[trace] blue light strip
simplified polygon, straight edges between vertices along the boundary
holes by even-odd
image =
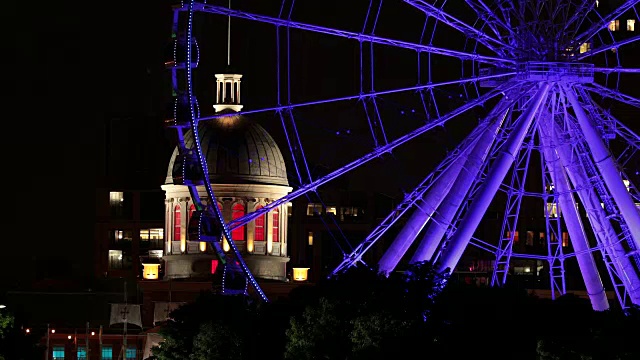
[[[193,16],[194,10],[194,1],[190,0],[188,7],[188,16],[186,40],[186,52],[187,62],[186,66],[187,88],[187,94],[190,111],[190,124],[194,139],[195,148],[198,159],[204,178],[204,185],[210,200],[207,204],[207,210],[211,212],[215,215],[218,222],[222,227],[223,234],[234,253],[237,261],[242,269],[244,274],[259,295],[264,301],[268,301],[268,299],[251,273],[231,236],[230,230],[223,219],[222,214],[217,205],[217,201],[209,180],[207,163],[204,158],[198,134],[198,122],[195,115],[194,104],[195,103],[192,88],[192,70],[191,61]]]

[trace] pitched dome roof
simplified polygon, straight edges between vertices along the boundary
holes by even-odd
[[[275,141],[263,127],[241,115],[233,115],[201,122],[198,125],[198,133],[203,154],[207,160],[209,179],[213,183],[236,184],[263,184],[288,186],[285,163],[282,154]],[[173,174],[180,174],[182,166],[178,156],[177,146],[171,157],[168,168],[165,184],[173,184]],[[192,131],[188,131],[184,136],[185,144],[188,148],[193,148],[194,142]]]

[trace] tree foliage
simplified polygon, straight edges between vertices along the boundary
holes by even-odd
[[[253,336],[259,337],[259,332],[254,332],[257,315],[257,307],[249,298],[242,296],[226,296],[210,293],[202,293],[195,302],[186,304],[172,312],[171,318],[158,332],[165,338],[160,344],[152,349],[153,353],[152,359],[159,360],[180,360],[189,359],[198,360],[221,359],[251,359],[252,351],[254,344],[252,340]]]
[[[404,353],[411,354],[416,347],[424,345],[424,340],[430,342],[426,324],[432,307],[445,284],[446,275],[437,273],[428,263],[419,263],[411,266],[403,273],[394,273],[387,277],[377,272],[362,268],[355,268],[320,285],[322,295],[316,303],[309,304],[301,316],[291,318],[291,327],[287,332],[286,359],[306,360],[321,359],[384,359]]]

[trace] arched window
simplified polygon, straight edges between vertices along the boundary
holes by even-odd
[[[235,241],[245,241],[245,226],[243,225],[232,230],[232,239]],[[240,203],[236,203],[232,209],[232,219],[234,220],[239,218],[245,215],[245,207]]]
[[[189,208],[186,224],[187,224],[187,229],[189,229],[190,223],[196,211],[196,209],[195,204],[191,204]],[[191,239],[189,238],[190,239],[188,240],[193,240]],[[188,234],[188,238],[189,236]]]
[[[187,221],[191,220],[191,219],[193,215],[196,210],[195,204],[191,204],[189,208],[188,217]]]
[[[181,239],[181,212],[180,205],[176,205],[174,208],[174,212],[173,235],[173,241],[180,241]]]
[[[279,242],[279,210],[280,209],[276,208],[272,211],[273,222],[272,229],[272,241],[275,242]]]
[[[262,214],[254,220],[255,222],[254,240],[257,241],[265,241],[265,228],[266,218],[265,214]],[[263,205],[259,205],[255,207],[255,211],[257,211],[263,208]]]

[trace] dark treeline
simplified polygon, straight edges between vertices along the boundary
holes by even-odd
[[[327,360],[392,359],[420,354],[425,359],[458,359],[467,358],[565,360],[606,360],[640,359],[640,351],[635,344],[640,333],[640,314],[637,310],[594,312],[587,300],[568,295],[553,301],[530,296],[523,289],[478,287],[447,282],[447,276],[435,273],[429,263],[415,264],[405,272],[385,277],[367,269],[355,268],[337,278],[295,289],[287,299],[266,303],[256,302],[246,297],[203,293],[196,302],[185,305],[172,313],[172,319],[160,329],[166,340],[154,351],[156,360],[190,359],[247,359]]]

